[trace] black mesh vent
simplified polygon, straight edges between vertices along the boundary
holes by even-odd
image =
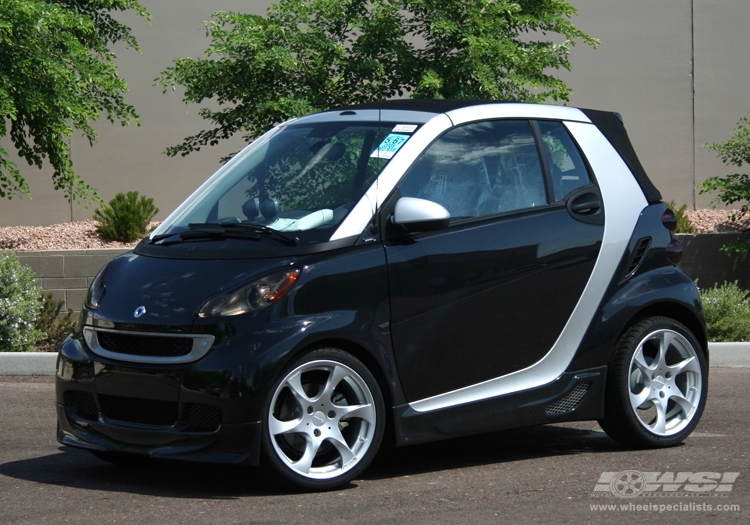
[[[104,414],[109,418],[120,421],[156,425],[173,426],[177,419],[178,403],[174,402],[113,396],[100,394],[99,399]]]
[[[98,420],[98,409],[93,394],[82,391],[66,391],[64,394],[64,402],[66,406],[72,406],[76,407],[76,415],[83,418],[94,420]]]
[[[551,415],[560,414],[572,411],[578,407],[588,390],[591,384],[590,382],[578,384],[570,393],[560,400],[545,407],[545,415]]]
[[[190,430],[201,431],[209,431],[218,429],[221,422],[221,413],[220,409],[212,405],[202,404],[189,404],[189,416]]]
[[[639,240],[634,249],[624,275],[627,277],[634,273],[640,265],[650,245],[651,239],[652,238],[648,237]]]
[[[140,335],[136,335],[98,331],[97,336],[99,344],[103,349],[116,353],[143,356],[170,357],[177,357],[189,354],[193,345],[193,339],[189,337],[171,337]]]

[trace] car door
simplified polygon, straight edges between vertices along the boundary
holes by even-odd
[[[397,366],[407,400],[413,402],[480,383],[527,368],[544,357],[553,346],[572,313],[593,270],[603,234],[603,211],[598,193],[578,149],[560,122],[536,122],[500,119],[466,124],[449,130],[428,147],[403,178],[394,197],[417,197],[442,204],[451,214],[450,226],[444,229],[409,234],[389,225],[385,240],[391,301],[391,333]]]

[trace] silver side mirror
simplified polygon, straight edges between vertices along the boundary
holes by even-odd
[[[450,214],[446,208],[435,202],[424,199],[408,197],[401,197],[396,204],[394,212],[391,218],[392,223],[400,226],[408,232],[415,232],[437,230],[447,227],[450,223]]]

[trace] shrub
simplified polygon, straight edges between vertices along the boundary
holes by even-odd
[[[699,289],[706,317],[709,341],[715,342],[719,341],[750,341],[750,300],[748,300],[748,292],[743,290],[738,287],[737,281],[729,282],[706,289]]]
[[[41,311],[36,324],[37,328],[46,334],[43,347],[47,350],[56,351],[57,347],[73,329],[77,322],[72,318],[73,309],[68,308],[66,315],[62,316],[60,314],[64,301],[54,299],[52,293],[43,294]]]
[[[119,193],[110,201],[109,205],[103,205],[94,212],[94,220],[98,223],[96,229],[105,239],[126,242],[131,242],[146,236],[149,231],[149,223],[159,211],[153,204],[153,199],[141,196],[139,200],[138,192],[133,191],[126,194]]]
[[[674,233],[694,233],[695,229],[689,220],[686,213],[687,205],[684,205],[678,208],[676,203],[673,199],[666,204],[674,213],[677,219],[677,227]]]
[[[716,204],[723,204],[729,206],[741,203],[739,210],[731,215],[731,220],[735,221],[744,216],[750,209],[750,175],[746,173],[733,173],[722,177],[715,176],[707,178],[704,182],[698,185],[701,194],[715,191],[719,194],[712,200]],[[726,166],[739,168],[750,163],[750,119],[742,118],[738,123],[730,138],[720,143],[707,144],[709,148],[714,151]],[[746,233],[738,239],[722,247],[722,251],[728,254],[750,252],[750,235]]]
[[[41,290],[35,283],[35,275],[33,271],[20,263],[13,252],[0,252],[0,352],[33,351],[36,343],[44,339],[45,335],[35,324],[39,317],[42,302],[41,297]]]

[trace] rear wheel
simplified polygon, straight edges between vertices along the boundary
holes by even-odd
[[[598,422],[610,437],[626,445],[641,448],[665,447],[680,443],[692,432],[700,420],[705,404],[708,385],[708,373],[705,355],[695,336],[683,325],[672,319],[664,317],[651,317],[635,325],[626,332],[618,343],[617,352],[609,371],[606,389],[604,418]]]
[[[385,415],[383,398],[376,380],[363,364],[348,353],[335,349],[321,349],[313,352],[296,361],[273,386],[265,409],[263,435],[263,451],[269,467],[285,481],[306,490],[328,490],[346,483],[361,473],[373,459],[383,438]]]

